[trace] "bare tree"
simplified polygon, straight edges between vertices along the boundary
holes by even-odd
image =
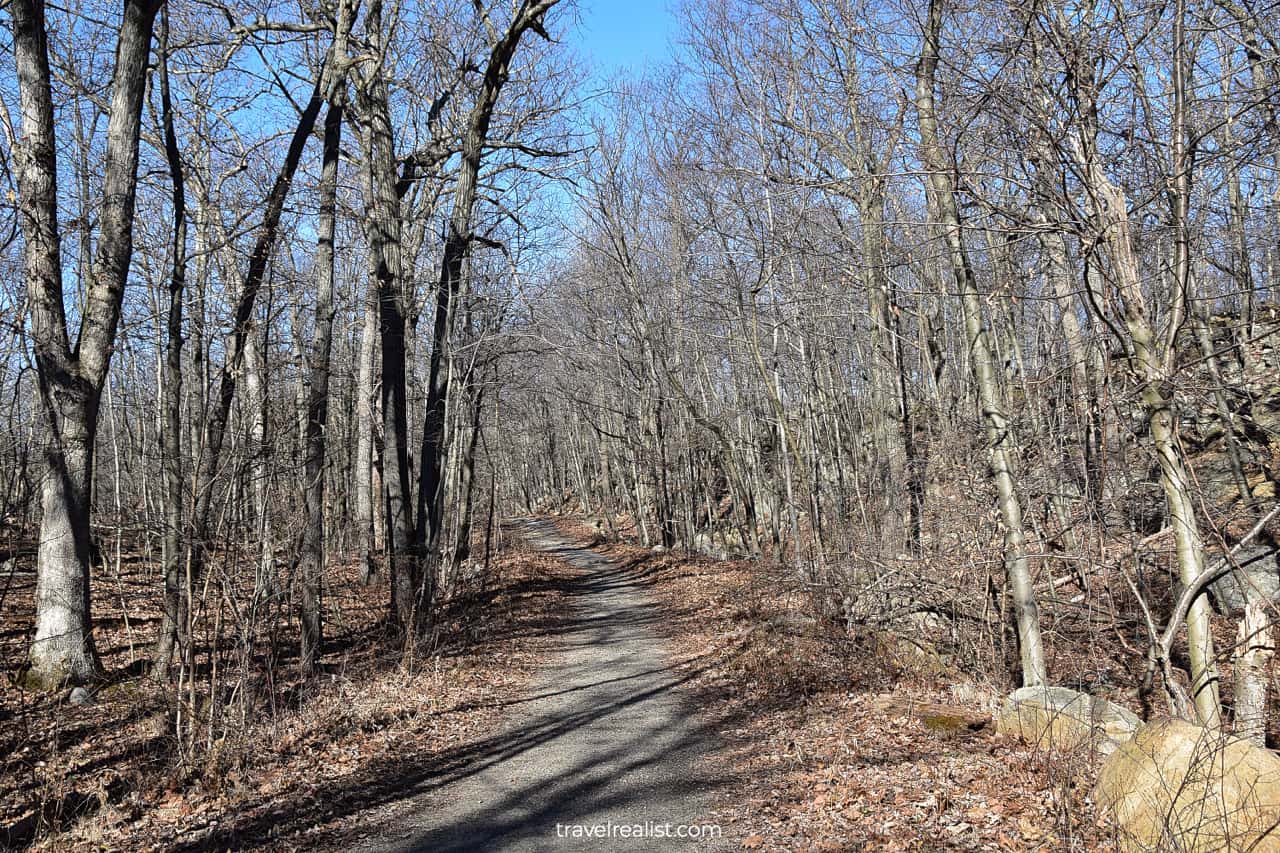
[[[249,336],[255,334],[254,309],[279,233],[280,220],[287,194],[322,106],[333,66],[335,53],[331,45],[320,68],[316,70],[311,94],[298,119],[284,160],[263,202],[263,217],[234,303],[232,328],[225,345],[225,358],[216,382],[216,393],[203,432],[207,437],[202,446],[196,470],[196,486],[190,533],[191,554],[187,578],[199,578],[208,544],[210,525],[215,498],[214,485],[219,476],[223,449],[239,376],[242,372]],[[166,600],[176,599],[180,605],[174,610],[166,609],[157,644],[153,671],[159,677],[166,675],[178,633],[189,629],[191,584],[184,583],[176,595],[170,590],[166,590]]]
[[[310,673],[317,668],[323,634],[321,593],[325,557],[324,544],[325,524],[324,517],[326,436],[334,306],[334,248],[337,208],[337,188],[342,126],[346,100],[347,40],[354,12],[352,3],[341,0],[338,7],[333,48],[335,69],[326,99],[329,105],[325,120],[320,193],[319,223],[314,271],[316,283],[315,326],[312,336],[304,466],[305,520],[300,544],[299,569],[302,585],[302,603],[301,668]]]
[[[153,0],[130,0],[125,4],[117,44],[103,169],[104,201],[96,253],[86,291],[79,333],[73,347],[67,327],[57,209],[57,166],[53,102],[43,1],[21,0],[10,5],[22,108],[22,139],[16,153],[32,342],[38,370],[40,398],[46,429],[35,634],[31,649],[31,681],[47,687],[91,681],[99,672],[90,616],[90,500],[99,405],[111,360],[131,258],[141,116],[154,21],[161,3]]]
[[[479,91],[463,131],[460,168],[455,180],[452,206],[435,295],[435,309],[422,446],[417,510],[416,543],[422,555],[432,555],[438,546],[443,516],[444,482],[442,477],[445,441],[445,419],[450,393],[450,381],[445,367],[454,300],[461,285],[463,266],[475,238],[472,224],[482,157],[496,106],[509,77],[513,59],[522,37],[530,31],[550,39],[542,24],[547,13],[560,0],[522,0],[501,36],[486,15],[484,24],[492,42]],[[429,589],[424,594],[429,602],[431,594]]]
[[[966,251],[953,176],[956,167],[947,160],[939,135],[934,98],[942,32],[943,10],[941,0],[931,0],[917,70],[916,104],[921,142],[921,157],[927,170],[932,203],[937,210],[946,252],[960,294],[969,349],[989,444],[991,470],[998,492],[999,505],[1005,528],[1005,567],[1012,596],[1019,641],[1024,685],[1045,684],[1046,670],[1040,633],[1038,608],[1027,562],[1022,510],[1012,466],[1015,445],[1004,407],[974,274]]]

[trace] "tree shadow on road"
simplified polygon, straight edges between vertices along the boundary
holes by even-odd
[[[493,734],[443,751],[386,757],[341,778],[270,802],[175,849],[197,850],[253,847],[285,840],[311,848],[352,849],[368,838],[373,850],[436,851],[542,849],[561,845],[556,824],[573,824],[618,809],[633,824],[674,822],[688,813],[680,804],[718,789],[726,781],[704,761],[717,739],[711,727],[725,725],[726,720],[699,720],[680,690],[705,671],[696,661],[652,666],[630,660],[629,637],[649,633],[665,613],[634,598],[598,613],[567,612],[544,629],[555,632],[567,654],[577,645],[605,647],[608,660],[631,669],[577,672],[571,657],[559,662],[554,681],[529,695],[495,703],[495,707],[526,706],[528,715]],[[552,775],[530,772],[482,807],[453,808],[459,784],[492,768],[517,761],[547,744],[569,759]],[[646,584],[647,579],[582,550],[566,546],[548,550],[587,571],[576,583],[580,595],[602,595],[607,603]],[[648,713],[654,701],[672,693],[679,704],[680,726]],[[569,737],[590,727],[590,748],[574,750]]]

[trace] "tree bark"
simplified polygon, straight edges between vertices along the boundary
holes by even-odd
[[[354,504],[358,546],[361,553],[361,576],[363,582],[370,583],[376,573],[375,552],[375,512],[373,480],[374,470],[375,368],[379,329],[376,292],[365,300],[359,348],[355,414],[357,425],[356,457],[352,472],[355,496]]]
[[[1239,624],[1235,658],[1233,662],[1234,682],[1234,730],[1236,735],[1247,739],[1260,746],[1265,746],[1268,699],[1270,680],[1270,663],[1275,653],[1272,620],[1268,611],[1272,604],[1251,589],[1246,587],[1247,602],[1244,615]]]
[[[305,520],[300,544],[299,575],[301,582],[301,639],[300,666],[306,674],[317,670],[323,635],[322,614],[322,585],[324,565],[324,495],[324,470],[334,307],[334,252],[337,182],[345,83],[339,83],[335,88],[325,120],[323,159],[320,189],[320,213],[315,261],[316,297],[310,385],[308,401],[304,471],[305,497]]]
[[[948,162],[940,141],[934,103],[942,24],[942,0],[930,0],[926,29],[917,69],[916,101],[923,163],[928,172],[929,187],[939,218],[953,275],[960,293],[968,346],[989,443],[991,472],[998,494],[998,502],[1005,529],[1005,569],[1012,594],[1024,685],[1045,684],[1046,672],[1039,626],[1038,608],[1027,562],[1021,506],[1012,469],[1014,446],[1011,427],[1003,408],[989,337],[983,322],[981,302],[963,240],[960,216],[952,174],[955,168]]]
[[[259,543],[252,605],[253,613],[275,593],[275,553],[273,513],[270,491],[271,469],[269,462],[267,411],[268,391],[266,379],[267,368],[264,351],[268,343],[265,339],[269,329],[256,325],[245,338],[244,362],[245,402],[248,412],[249,491],[252,499],[253,521]]]
[[[363,131],[367,198],[366,231],[375,271],[381,350],[381,382],[382,426],[384,446],[382,471],[386,559],[390,577],[392,618],[401,630],[411,633],[415,620],[415,596],[419,567],[413,547],[414,523],[409,457],[406,338],[408,331],[408,313],[402,255],[402,221],[387,81],[380,66],[357,88]],[[370,46],[382,64],[388,61],[385,55],[382,0],[371,1],[365,21]]]
[[[168,73],[168,17],[166,9],[161,17],[161,48],[158,70],[161,98],[165,151],[172,186],[173,210],[172,269],[170,274],[165,357],[162,384],[162,422],[160,434],[165,503],[163,548],[165,585],[162,625],[185,625],[184,600],[180,593],[185,563],[183,460],[182,451],[182,382],[183,306],[186,278],[186,239],[187,227],[184,170],[177,141]],[[152,674],[159,679],[166,679],[177,632],[162,629]]]
[[[10,5],[21,110],[22,139],[14,149],[25,250],[24,263],[40,404],[46,432],[40,537],[37,558],[36,621],[28,682],[49,688],[96,679],[100,668],[93,640],[90,607],[90,501],[93,473],[93,454],[100,400],[114,347],[132,249],[141,114],[154,21],[161,2],[126,0],[119,32],[110,98],[98,243],[84,302],[78,340],[73,349],[67,330],[57,209],[57,172],[53,101],[43,1],[16,0]]]

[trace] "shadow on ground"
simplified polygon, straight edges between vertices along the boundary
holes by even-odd
[[[656,626],[669,615],[652,604],[643,589],[653,582],[646,567],[622,567],[563,541],[551,545],[551,526],[532,525],[524,530],[547,552],[583,570],[573,584],[574,600],[584,605],[574,611],[548,615],[534,631],[558,635],[558,655],[530,695],[495,703],[512,708],[512,722],[492,735],[440,752],[389,757],[342,779],[271,803],[176,849],[246,848],[288,839],[312,847],[390,851],[536,850],[559,846],[556,826],[610,820],[636,826],[700,821],[711,793],[724,783],[703,761],[715,740],[709,721],[699,721],[678,690],[704,670],[687,662],[679,671],[662,655]],[[594,843],[597,849],[644,849],[648,844],[615,839]]]

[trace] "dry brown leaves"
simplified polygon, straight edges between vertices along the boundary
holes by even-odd
[[[452,609],[441,625],[438,649],[407,664],[377,628],[386,610],[386,585],[360,586],[354,565],[332,568],[328,623],[337,650],[327,655],[328,671],[317,681],[258,685],[264,697],[253,704],[253,717],[225,727],[229,734],[201,749],[198,761],[177,762],[171,705],[161,689],[132,673],[144,657],[156,629],[155,585],[133,577],[134,598],[113,600],[112,584],[97,585],[98,641],[112,681],[89,706],[70,706],[62,695],[35,695],[6,684],[0,703],[0,750],[6,754],[0,785],[0,847],[36,845],[37,849],[79,850],[104,849],[159,850],[254,846],[344,846],[364,813],[467,764],[526,685],[552,643],[568,568],[558,561],[517,546],[498,557],[492,590]],[[2,653],[10,670],[23,658],[31,591],[20,587],[4,601]]]
[[[744,849],[764,851],[944,851],[1108,850],[1108,841],[1094,823],[1086,796],[1093,780],[1088,765],[1069,756],[1048,755],[985,731],[933,730],[915,718],[892,716],[872,707],[874,697],[888,690],[902,696],[989,712],[998,692],[968,683],[954,687],[893,668],[870,643],[809,615],[814,611],[801,585],[756,563],[715,561],[610,544],[597,549],[644,570],[667,617],[663,621],[680,664],[692,673],[696,700],[718,724],[724,746],[715,760],[733,769],[734,786],[724,792],[716,817]],[[563,530],[583,538],[590,531],[574,520],[561,520]]]

